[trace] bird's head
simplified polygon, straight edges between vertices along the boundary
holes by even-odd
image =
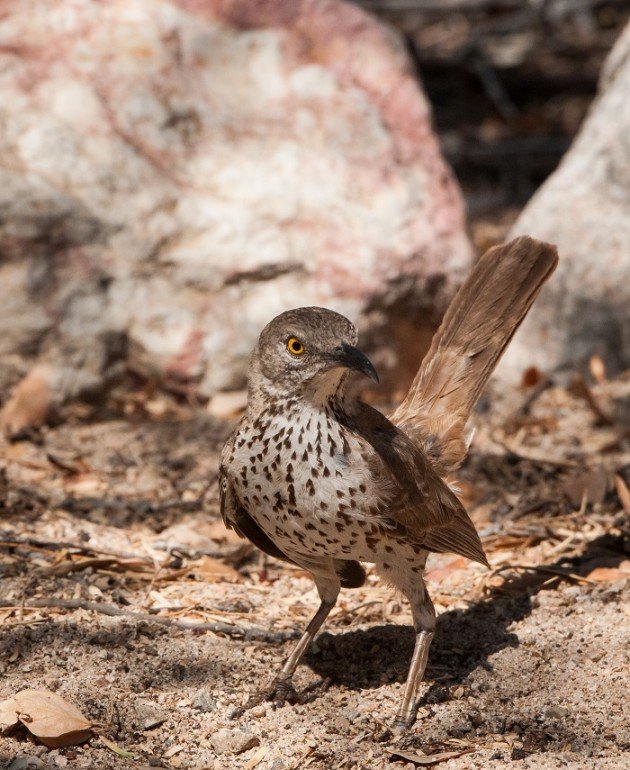
[[[270,395],[282,395],[297,394],[324,401],[337,392],[348,370],[358,371],[378,383],[378,375],[370,360],[356,347],[357,331],[353,324],[345,317],[333,311],[317,307],[307,307],[287,311],[274,318],[263,330],[253,355],[250,385]]]

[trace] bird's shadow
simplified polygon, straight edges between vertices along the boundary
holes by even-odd
[[[521,574],[490,590],[487,595],[465,608],[447,611],[438,617],[436,632],[431,647],[426,676],[432,683],[424,695],[423,704],[437,703],[446,697],[446,686],[463,682],[470,673],[479,668],[492,669],[491,656],[507,647],[518,647],[518,635],[509,629],[512,625],[530,615],[533,609],[532,597],[540,591],[557,586],[561,576],[555,581],[548,571],[535,571]],[[354,690],[373,689],[392,681],[403,682],[406,677],[414,645],[414,632],[410,626],[380,625],[368,629],[321,635],[316,649],[306,656],[305,663],[320,676],[339,686]],[[588,572],[595,560],[612,567],[627,558],[621,539],[604,536],[591,542],[580,556],[571,560],[562,559],[544,567],[579,575]]]

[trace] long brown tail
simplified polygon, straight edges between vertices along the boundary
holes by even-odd
[[[555,269],[558,259],[556,247],[523,235],[504,245],[491,248],[477,263],[449,307],[406,397],[390,419],[421,444],[441,472],[447,472],[456,468],[463,461],[468,449],[467,421],[474,406],[505,348],[528,311],[542,286]]]

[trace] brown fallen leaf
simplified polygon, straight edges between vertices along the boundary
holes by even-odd
[[[207,551],[216,550],[216,543],[223,543],[241,545],[244,541],[232,530],[228,530],[221,520],[207,522],[202,515],[196,514],[184,517],[175,524],[162,531],[159,538],[159,542],[167,543],[170,548],[183,546],[188,550]]]
[[[450,561],[444,566],[432,568],[426,572],[425,577],[430,581],[443,581],[449,578],[455,574],[466,570],[468,566],[468,561],[462,557],[459,557]]]
[[[208,524],[205,530],[206,535],[217,542],[237,543],[242,543],[242,540],[235,531],[226,527],[222,520],[219,519],[209,523]]]
[[[614,582],[626,579],[630,579],[630,560],[622,562],[618,567],[597,567],[589,572],[587,576],[589,580],[600,582]]]
[[[603,467],[591,469],[573,476],[573,477],[566,481],[564,487],[564,493],[573,505],[577,507],[581,506],[583,502],[594,504],[599,504],[603,502],[607,491],[608,483],[608,473]]]
[[[620,475],[616,474],[614,478],[614,482],[618,498],[625,512],[630,514],[630,491],[624,480]]]
[[[61,576],[91,568],[95,570],[102,569],[108,569],[125,572],[140,572],[147,571],[151,568],[151,564],[147,560],[133,559],[125,559],[118,557],[89,557],[77,560],[69,559],[65,559],[50,566],[42,569],[42,574],[58,576]]]
[[[96,495],[103,492],[106,486],[104,480],[94,473],[86,472],[67,477],[63,481],[63,485],[66,491],[75,493],[75,495],[86,496]]]
[[[589,369],[591,374],[598,384],[603,384],[606,380],[606,369],[605,364],[602,358],[598,353],[591,356],[589,363]]]
[[[466,750],[442,752],[429,755],[421,753],[402,751],[393,751],[392,758],[414,763],[419,766],[429,766],[450,760],[471,752],[471,748]]]
[[[532,388],[542,379],[544,375],[538,368],[534,366],[529,366],[523,373],[521,383],[521,388]]]
[[[256,752],[248,761],[245,766],[244,770],[252,770],[263,760],[267,753],[267,748],[261,745]]]
[[[243,579],[239,572],[232,567],[220,560],[208,556],[204,556],[191,563],[187,570],[188,573],[193,573],[210,582],[218,582],[222,581],[233,582],[239,582]]]
[[[27,689],[0,703],[0,724],[4,725],[5,729],[20,722],[45,745],[51,748],[58,748],[78,744],[88,739],[91,735],[91,724],[76,707],[55,693],[45,690]]]
[[[106,747],[119,756],[125,758],[134,759],[134,754],[124,749],[119,746],[113,741],[99,734],[99,739]]]
[[[19,436],[22,431],[29,428],[42,425],[47,418],[51,403],[51,392],[50,383],[55,375],[47,365],[37,365],[16,385],[11,396],[0,411],[0,431],[11,437]]]

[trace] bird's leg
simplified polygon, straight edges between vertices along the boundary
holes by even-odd
[[[247,710],[267,700],[278,702],[300,702],[300,696],[295,690],[292,684],[292,677],[300,661],[311,642],[335,605],[340,589],[340,581],[334,572],[334,577],[319,575],[314,575],[321,602],[317,611],[309,623],[304,633],[294,648],[270,687],[260,694],[250,697],[246,704],[234,710],[230,716],[234,719],[240,717]]]
[[[321,601],[319,608],[309,623],[305,631],[285,662],[281,670],[269,688],[257,700],[258,704],[263,700],[298,702],[301,698],[292,686],[292,677],[301,659],[320,628],[335,605],[340,591],[340,582],[335,572],[313,570],[311,565],[309,564]],[[252,706],[255,700],[251,700]]]
[[[327,570],[325,573],[317,573],[313,575],[321,601],[319,608],[309,623],[305,631],[286,661],[267,694],[267,698],[280,701],[287,700],[297,700],[298,696],[291,683],[292,677],[303,655],[335,605],[340,591],[340,582],[335,572],[330,575]]]
[[[297,696],[291,682],[294,673],[301,659],[320,628],[335,605],[336,601],[328,601],[322,598],[319,608],[309,623],[304,633],[285,662],[280,672],[274,681],[269,695],[275,700],[286,700],[293,699]]]
[[[436,621],[435,611],[433,605],[422,581],[422,593],[418,592],[411,596],[412,612],[416,634],[414,650],[400,706],[393,725],[395,732],[401,732],[407,729],[414,721],[417,708],[417,694],[420,683],[423,678],[427,663],[430,645],[433,638]]]

